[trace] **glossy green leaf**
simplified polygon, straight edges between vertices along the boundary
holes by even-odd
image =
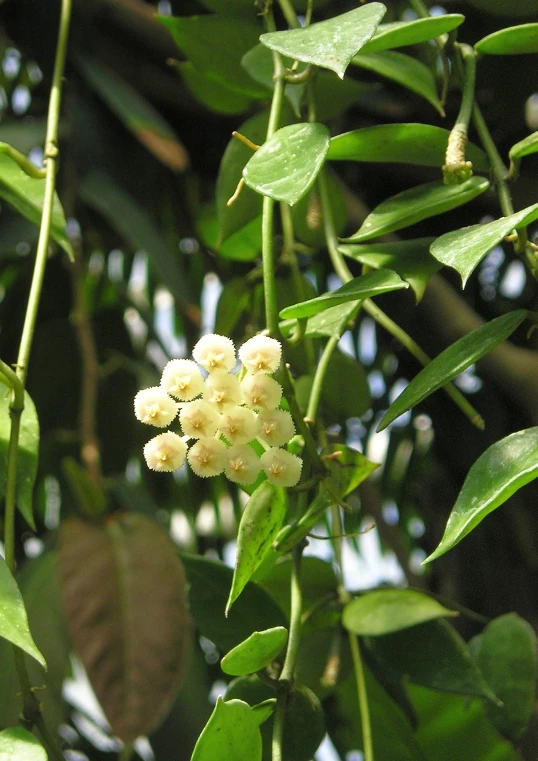
[[[338,246],[341,253],[374,269],[386,268],[394,271],[413,288],[417,302],[421,299],[431,276],[441,267],[440,263],[428,252],[434,238],[422,238],[420,239],[410,240],[387,243],[344,244]]]
[[[441,168],[445,162],[445,155],[450,131],[439,127],[418,123],[401,123],[395,124],[377,125],[356,130],[338,135],[332,138],[327,156],[327,160],[348,160],[368,162],[399,163],[437,167]],[[466,147],[466,158],[472,162],[475,170],[488,172],[488,162],[485,153],[471,142]]]
[[[18,727],[13,727],[0,731],[0,757],[1,761],[47,761],[47,753],[36,737],[26,729],[20,726]]]
[[[259,726],[266,721],[273,715],[276,705],[276,698],[269,698],[255,705],[251,706],[254,716]]]
[[[262,742],[258,723],[249,705],[243,701],[235,699],[224,701],[219,697],[209,720],[197,741],[191,757],[191,761],[258,761],[262,760]]]
[[[28,176],[13,158],[4,153],[0,153],[0,197],[32,223],[39,227],[41,223],[45,185],[45,179],[35,179]],[[64,213],[57,195],[54,195],[51,229],[51,237],[73,260],[73,251],[66,232],[66,223]]]
[[[312,186],[322,166],[329,147],[330,137],[327,127],[318,123],[302,123],[281,128],[253,154],[242,172],[247,185],[259,193],[289,204],[294,205]]]
[[[252,494],[241,517],[238,533],[237,546],[237,555],[232,584],[225,612],[228,614],[232,605],[262,561],[265,554],[270,547],[280,528],[286,512],[286,501],[282,490],[272,485],[268,481],[264,481]]]
[[[535,698],[538,672],[536,635],[529,623],[513,612],[494,619],[488,624],[482,634],[474,638],[470,644],[471,652],[485,678],[503,704],[499,706],[490,704],[486,705],[487,714],[495,727],[512,742],[517,743],[525,732],[535,712]]]
[[[284,319],[291,318],[302,318],[311,316],[332,307],[353,301],[357,301],[395,290],[404,289],[409,286],[394,272],[387,270],[380,270],[355,278],[334,291],[327,292],[319,296],[283,309],[280,313],[280,317]]]
[[[457,544],[479,524],[488,514],[501,505],[520,488],[538,477],[538,427],[532,427],[512,434],[498,441],[491,446],[478,458],[469,471],[448,520],[443,537],[438,547],[424,562],[429,562],[445,553]]]
[[[311,337],[340,337],[353,321],[361,305],[356,302],[348,302],[325,310],[309,318],[308,317],[305,335]],[[289,323],[295,326],[295,321],[290,319]]]
[[[7,566],[4,558],[0,555],[0,636],[17,646],[36,660],[46,669],[46,664],[45,660],[35,644],[29,629],[27,615],[22,596],[15,580]]]
[[[460,273],[464,287],[469,277],[486,254],[514,229],[526,226],[538,218],[538,203],[512,214],[482,225],[475,225],[442,235],[430,247],[431,254],[442,263],[455,269]]]
[[[396,82],[427,100],[439,113],[443,114],[442,106],[437,93],[434,76],[428,67],[420,61],[407,55],[397,52],[390,51],[381,53],[359,54],[353,58],[352,63],[363,68]]]
[[[527,155],[534,153],[538,151],[538,131],[536,131],[512,146],[509,152],[509,157],[512,161],[516,161]]]
[[[229,88],[221,81],[206,73],[201,71],[194,66],[190,60],[176,64],[177,69],[190,91],[201,104],[213,111],[224,114],[239,114],[245,112],[252,103],[252,98]]]
[[[500,343],[508,338],[527,316],[526,310],[515,310],[492,320],[476,329],[457,341],[442,352],[420,371],[389,408],[380,423],[377,430],[382,430],[403,413],[454,378]]]
[[[235,676],[247,675],[263,669],[275,659],[285,646],[288,635],[287,629],[283,627],[274,627],[266,630],[253,632],[249,637],[227,653],[221,660],[221,669],[227,674]]]
[[[39,423],[34,403],[27,392],[25,392],[25,407],[22,414],[17,459],[16,490],[16,503],[17,507],[29,525],[35,530],[35,524],[33,514],[33,490],[37,472],[39,448]],[[11,396],[3,385],[0,385],[0,499],[4,497],[6,492],[7,470],[7,458],[11,428],[11,421],[9,409]]]
[[[475,176],[459,185],[446,185],[439,181],[431,182],[411,188],[387,199],[380,204],[370,213],[356,233],[344,241],[349,243],[360,242],[404,228],[422,220],[445,212],[467,203],[488,189],[489,183],[487,179]]]
[[[332,487],[340,497],[345,497],[353,491],[364,481],[368,478],[371,473],[379,467],[379,464],[371,461],[360,452],[340,443],[329,446],[329,452],[334,454],[338,451],[339,456],[327,462],[330,473],[330,483]]]
[[[267,47],[291,58],[335,71],[341,79],[352,58],[373,35],[386,10],[385,6],[377,2],[372,2],[367,5],[310,26],[276,32],[261,34],[260,41]]]
[[[515,54],[538,53],[538,23],[529,23],[505,28],[488,35],[477,42],[474,47],[479,53],[500,55]]]
[[[380,25],[371,40],[365,44],[361,50],[365,53],[372,53],[394,48],[412,45],[427,41],[453,30],[461,25],[466,18],[460,14],[446,14],[442,15],[420,18],[409,21],[394,22]]]
[[[363,636],[379,636],[405,629],[430,620],[446,616],[456,616],[456,612],[443,606],[435,599],[421,592],[409,589],[380,589],[363,594],[346,605],[343,611],[343,625],[348,631]]]

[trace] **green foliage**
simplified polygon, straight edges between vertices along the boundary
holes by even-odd
[[[379,636],[408,628],[439,617],[457,615],[457,613],[443,606],[435,599],[413,590],[397,590],[379,590],[368,593],[348,603],[343,611],[342,622],[347,630],[362,636]]]
[[[30,655],[46,669],[46,664],[45,660],[35,644],[29,629],[26,611],[20,591],[16,582],[9,570],[4,559],[0,556],[0,636],[7,640]]]

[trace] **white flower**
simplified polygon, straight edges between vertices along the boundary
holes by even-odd
[[[177,414],[178,406],[162,388],[158,387],[150,387],[139,391],[135,396],[134,403],[135,416],[141,422],[162,428],[167,427],[173,421]]]
[[[227,408],[236,406],[241,403],[241,390],[239,381],[237,377],[228,373],[219,371],[208,376],[205,382],[204,400],[216,408],[222,414]]]
[[[219,426],[219,430],[231,444],[246,444],[256,438],[258,431],[258,418],[252,410],[242,407],[237,406],[227,409],[220,417]]]
[[[189,401],[200,395],[204,389],[204,379],[197,364],[194,361],[185,359],[175,359],[168,362],[163,371],[161,382],[161,387],[169,394],[181,401]]]
[[[257,335],[245,342],[239,349],[239,356],[241,361],[249,373],[255,374],[262,373],[266,374],[275,372],[279,366],[281,361],[282,349],[281,343],[275,339],[262,335]]]
[[[198,341],[193,350],[193,357],[209,374],[218,370],[231,371],[234,367],[236,362],[235,349],[233,342],[227,337],[216,334],[211,334],[203,337]]]
[[[151,439],[144,447],[144,457],[149,468],[156,471],[167,472],[171,472],[180,468],[185,460],[187,450],[187,446],[179,436],[172,432],[168,431]]]
[[[274,448],[288,443],[292,439],[295,434],[295,426],[291,415],[288,411],[279,409],[261,411],[258,417],[260,437]]]
[[[256,479],[261,469],[261,464],[260,460],[253,449],[248,444],[237,444],[227,449],[226,456],[225,474],[229,480],[242,484],[252,484]]]
[[[218,429],[219,415],[217,411],[203,400],[197,400],[186,404],[181,408],[179,417],[182,430],[185,435],[194,438],[212,437]]]
[[[276,408],[280,402],[282,394],[282,389],[279,383],[267,375],[261,374],[255,375],[247,374],[243,380],[241,386],[244,401],[251,409],[271,410]]]
[[[209,477],[218,475],[223,472],[226,464],[227,448],[223,442],[214,438],[203,438],[196,442],[189,450],[187,456],[188,461],[194,473],[202,477]]]
[[[302,466],[302,460],[295,455],[285,450],[277,448],[272,448],[263,454],[260,459],[263,469],[271,483],[278,486],[289,487],[296,485],[300,478]]]

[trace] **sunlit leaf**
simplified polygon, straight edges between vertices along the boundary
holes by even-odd
[[[460,14],[445,14],[437,16],[432,16],[405,21],[382,24],[378,27],[372,39],[363,46],[362,51],[368,53],[377,52],[393,48],[407,46],[424,42],[451,31],[461,25],[466,18]]]
[[[262,761],[262,742],[258,723],[249,705],[243,701],[235,699],[224,701],[219,697],[209,720],[197,741],[190,761],[257,761]]]
[[[26,729],[20,726],[18,727],[13,727],[0,731],[0,757],[1,761],[47,761],[47,753],[36,737]]]
[[[238,676],[254,673],[264,668],[276,658],[286,644],[288,633],[284,627],[274,627],[263,631],[255,631],[244,641],[239,644],[225,655],[221,661],[221,669],[227,674]]]
[[[520,488],[538,476],[538,427],[532,427],[512,434],[494,443],[478,458],[469,471],[448,520],[443,537],[438,547],[424,562],[430,562],[445,553],[457,544],[479,524],[488,514],[501,505]]]
[[[515,310],[492,320],[467,334],[442,352],[420,371],[388,409],[376,430],[382,430],[403,413],[454,378],[500,343],[508,338],[527,316],[526,310]]]
[[[259,40],[268,47],[291,58],[335,71],[341,79],[352,58],[373,35],[386,10],[385,6],[377,2],[372,2],[367,5],[310,26],[262,34]]]
[[[360,452],[345,445],[340,444],[334,444],[329,447],[329,452],[334,455],[339,454],[327,463],[331,474],[330,481],[332,487],[340,497],[345,497],[357,488],[362,482],[366,480],[371,473],[379,467],[379,464],[371,461]]]
[[[276,704],[276,698],[269,698],[253,706],[252,707],[253,714],[259,726],[266,721],[273,715]]]
[[[432,255],[442,263],[455,269],[460,273],[464,287],[469,277],[486,254],[514,229],[526,226],[538,218],[538,203],[512,214],[482,225],[475,225],[444,234],[435,240],[430,249]]]
[[[474,47],[479,53],[503,55],[510,54],[515,54],[538,53],[538,23],[529,23],[505,28],[488,35],[477,42]]]
[[[261,194],[294,205],[312,186],[322,166],[329,147],[330,137],[327,127],[318,123],[302,123],[281,128],[253,154],[242,172],[247,185]]]
[[[12,643],[34,658],[46,669],[45,659],[35,644],[30,631],[24,602],[17,584],[13,576],[9,570],[3,557],[0,554],[0,636]]]
[[[467,203],[488,189],[489,183],[487,179],[475,176],[459,185],[446,185],[439,181],[431,182],[411,188],[387,199],[380,204],[370,213],[356,233],[345,240],[345,242],[360,242],[404,228],[422,220],[445,212]]]

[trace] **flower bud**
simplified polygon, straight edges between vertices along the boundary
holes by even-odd
[[[292,439],[295,434],[295,426],[291,415],[288,411],[279,409],[273,410],[264,410],[260,412],[258,418],[260,437],[269,444],[274,447],[285,445]]]
[[[216,334],[211,334],[202,337],[197,343],[193,350],[193,357],[209,374],[218,371],[231,371],[234,367],[236,362],[235,349],[233,342],[227,337]]]
[[[260,461],[264,471],[272,484],[283,487],[291,487],[296,485],[300,478],[302,466],[302,459],[285,450],[277,448],[272,448],[261,455]]]
[[[156,471],[165,472],[171,472],[176,470],[181,467],[185,460],[187,450],[187,446],[179,436],[172,432],[168,431],[151,439],[144,447],[144,457],[149,468]]]
[[[247,444],[237,444],[227,449],[226,455],[226,463],[224,471],[228,479],[236,483],[245,484],[252,484],[256,479],[261,469],[261,464],[260,460],[253,449]]]
[[[221,414],[231,407],[235,407],[241,403],[241,390],[238,378],[234,375],[220,371],[215,372],[208,376],[205,382],[204,397],[204,401],[215,407]]]
[[[219,416],[217,411],[203,400],[198,400],[186,403],[181,409],[179,417],[182,430],[185,435],[194,438],[202,438],[214,436],[217,430],[219,421]]]
[[[241,384],[241,390],[245,404],[252,409],[269,410],[275,409],[280,402],[282,395],[282,388],[278,382],[266,375],[260,373],[256,375],[247,374]]]
[[[189,450],[187,456],[188,461],[191,468],[195,474],[201,477],[209,477],[218,475],[223,472],[226,464],[227,448],[223,442],[214,438],[203,438],[196,442]]]
[[[162,428],[167,427],[173,421],[177,414],[178,406],[162,388],[158,387],[150,387],[139,391],[136,395],[134,401],[135,416],[141,422]]]
[[[265,374],[275,372],[279,366],[281,361],[282,349],[281,343],[275,339],[262,335],[257,335],[245,342],[239,349],[239,356],[241,361],[249,373],[254,374],[260,373]]]
[[[232,445],[239,444],[246,444],[254,439],[258,434],[258,418],[252,410],[242,407],[237,406],[227,409],[220,417],[219,426],[219,430]]]
[[[161,382],[161,387],[170,395],[181,401],[190,401],[204,392],[204,379],[197,364],[194,361],[185,359],[175,359],[168,362],[163,371]]]

